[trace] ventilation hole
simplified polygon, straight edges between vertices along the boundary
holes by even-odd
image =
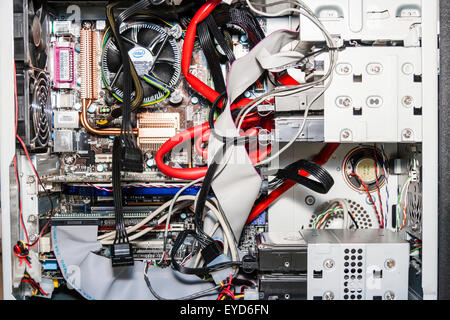
[[[351,273],[356,273],[356,269],[351,269]]]
[[[352,254],[356,253],[356,251],[357,250],[353,249],[351,251]]]
[[[346,261],[344,264],[345,267],[348,267],[349,265],[348,261],[347,263]],[[353,263],[352,262],[352,264],[353,264]]]
[[[348,258],[350,257],[346,255],[344,258],[346,260],[350,259]]]
[[[344,299],[347,300],[348,300],[349,296],[348,295],[344,295]]]
[[[355,260],[356,258],[356,256],[352,255],[351,258],[351,260]]]
[[[358,269],[358,273],[362,274],[360,273],[362,273],[362,269]]]
[[[364,251],[362,249],[358,249],[358,253],[360,254]]]
[[[360,254],[358,257],[358,260],[362,260],[363,258]]]
[[[357,299],[360,300],[362,299],[362,296],[361,295],[357,295]]]
[[[356,263],[354,262],[352,262],[351,265],[353,267],[355,267]]]
[[[355,295],[351,295],[350,297],[353,301],[355,299]]]

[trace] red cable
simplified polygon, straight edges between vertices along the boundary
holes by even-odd
[[[214,9],[218,5],[223,1],[220,0],[210,0],[199,9],[194,16],[189,24],[188,28],[186,32],[183,47],[183,51],[181,64],[181,68],[184,75],[189,84],[193,87],[192,88],[201,94],[207,99],[213,103],[218,97],[219,93],[214,90],[204,83],[194,75],[190,73],[190,68],[195,40],[196,34],[197,25],[205,19]]]
[[[210,0],[198,10],[192,19],[185,34],[182,56],[181,67],[183,74],[185,78],[192,88],[212,103],[219,97],[219,93],[204,83],[194,75],[190,73],[190,69],[196,34],[198,24],[204,20],[222,1],[220,0]],[[196,141],[194,145],[197,151],[204,157],[205,151],[200,147],[203,140],[201,137],[208,128],[208,124],[205,123],[200,126],[193,127],[182,132],[167,141],[158,151],[155,157],[155,161],[161,172],[170,177],[188,180],[194,180],[203,177],[206,173],[207,167],[193,168],[185,168],[181,169],[168,166],[163,161],[164,156],[179,144],[186,142],[200,136]],[[231,110],[245,105],[252,101],[251,99],[243,99],[231,106]],[[259,161],[263,159],[267,156],[268,152],[264,152],[254,156]],[[250,119],[246,119],[247,129],[251,121]],[[259,121],[259,118],[253,120]]]
[[[180,133],[166,141],[157,152],[155,157],[155,161],[160,171],[166,175],[175,178],[186,180],[194,180],[198,179],[202,177],[206,174],[207,169],[206,167],[188,168],[174,168],[169,166],[164,163],[163,159],[165,155],[178,145],[191,140],[192,139],[197,136],[201,136],[202,132],[208,129],[208,123],[204,123],[204,124],[190,128]]]
[[[276,75],[276,78],[281,84],[286,85],[299,85],[300,83],[293,78],[286,72],[287,73],[285,73],[281,75]]]
[[[280,186],[269,194],[267,197],[256,204],[254,206],[248,217],[246,224],[248,224],[251,222],[268,207],[283,194],[295,185],[296,183],[290,180],[287,180]],[[328,143],[320,152],[319,154],[314,157],[313,161],[317,164],[321,166],[325,164],[329,159],[338,147],[340,143]],[[310,174],[301,170],[298,175],[304,176],[308,176]]]

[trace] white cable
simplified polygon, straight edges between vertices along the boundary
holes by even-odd
[[[216,207],[211,202],[207,201],[204,206],[211,211],[216,218],[220,225],[222,229],[224,234],[224,238],[227,238],[227,244],[230,248],[231,256],[234,261],[238,261],[239,257],[237,246],[232,232],[228,225],[225,221],[222,215]],[[149,221],[150,221],[160,213],[172,203],[172,201],[168,201],[156,210],[148,217],[144,219],[139,223],[132,227],[127,228],[127,232],[130,233],[131,230],[135,231]],[[152,228],[146,228],[129,237],[130,241],[136,240],[154,229]],[[102,239],[99,238],[103,244],[112,244],[115,232],[110,232],[109,234],[102,236]],[[185,195],[178,198],[176,202],[189,201],[194,201],[196,197],[191,195]],[[167,220],[169,214],[166,214],[158,220],[158,225]]]
[[[254,165],[259,166],[267,164],[280,156],[285,151],[296,141],[303,131],[307,120],[309,110],[313,103],[322,96],[331,84],[333,72],[337,59],[337,55],[334,42],[331,36],[320,21],[308,6],[301,1],[295,0],[296,4],[300,6],[303,11],[295,8],[288,8],[275,13],[270,14],[256,9],[249,0],[246,1],[250,9],[259,15],[269,17],[276,17],[289,12],[294,12],[306,17],[311,21],[321,30],[330,49],[330,66],[328,72],[320,79],[316,81],[302,85],[296,86],[292,89],[288,87],[279,89],[276,89],[269,93],[260,97],[241,110],[242,116],[237,118],[239,122],[237,128],[239,133],[239,131],[247,114],[269,97],[275,97],[283,93],[293,94],[297,91],[301,91],[310,89],[316,85],[325,82],[328,78],[328,81],[318,95],[317,95],[310,101],[305,109],[303,120],[301,125],[295,136],[281,149],[275,154]],[[284,1],[287,3],[292,3],[295,1]],[[283,1],[279,1],[278,3],[283,3]]]

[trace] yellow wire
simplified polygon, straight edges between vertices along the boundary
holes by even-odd
[[[102,47],[103,47],[105,39],[106,36],[110,28],[109,26],[104,33],[102,38],[102,42],[100,43],[102,43]]]

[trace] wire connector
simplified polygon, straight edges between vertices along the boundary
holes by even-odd
[[[209,264],[214,260],[221,255],[223,251],[222,250],[219,246],[215,240],[214,242],[213,242],[205,247],[205,248],[201,250],[201,254],[207,265],[208,264]]]
[[[121,151],[121,165],[122,171],[129,172],[143,172],[143,159],[142,152],[139,148],[122,146]]]
[[[111,248],[111,255],[112,265],[113,267],[126,266],[130,266],[134,265],[134,262],[132,250],[132,245],[129,243],[120,243],[118,244],[113,244]]]

